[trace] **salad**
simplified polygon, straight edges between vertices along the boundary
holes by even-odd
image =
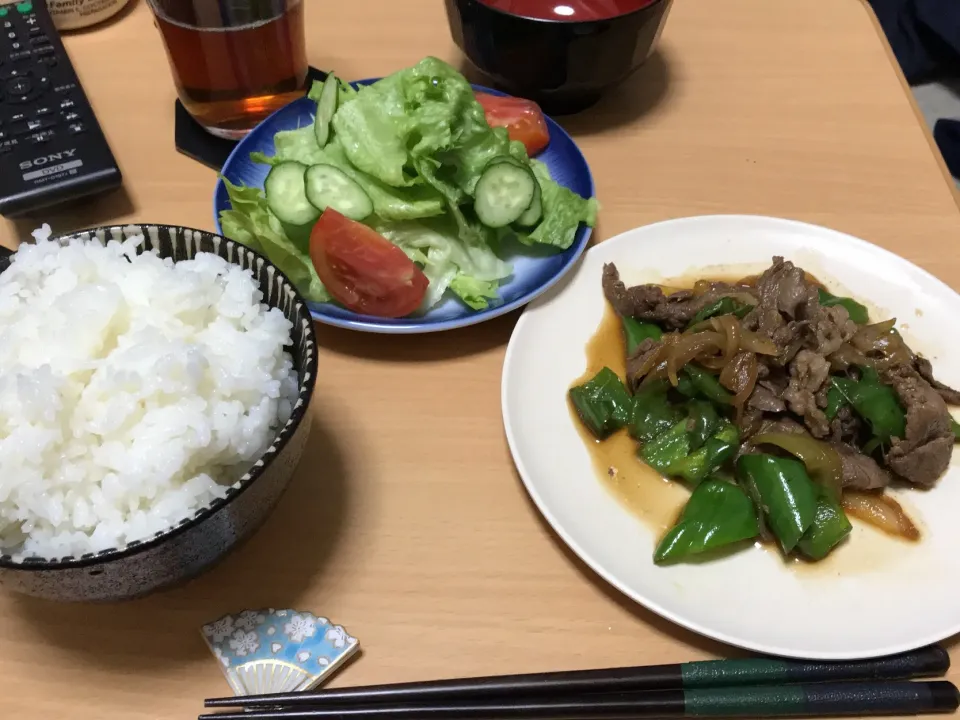
[[[502,258],[507,244],[565,250],[573,244],[580,223],[594,226],[598,204],[554,182],[545,164],[534,158],[550,142],[546,122],[536,103],[475,92],[466,79],[443,61],[433,57],[357,90],[331,73],[323,83],[314,83],[307,96],[318,104],[313,124],[275,134],[273,156],[253,152],[250,159],[271,166],[263,188],[235,185],[223,177],[232,208],[221,212],[220,223],[224,235],[263,253],[289,277],[307,299],[314,302],[338,302],[351,311],[393,319],[423,312],[436,305],[448,290],[467,306],[480,311],[498,302],[498,287],[513,271]]]

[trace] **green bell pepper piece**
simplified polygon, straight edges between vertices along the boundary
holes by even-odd
[[[819,560],[827,556],[852,530],[852,526],[839,503],[830,494],[821,491],[813,522],[801,538],[797,546],[804,555],[813,560]]]
[[[609,367],[604,367],[595,376],[585,383],[571,388],[569,392],[570,398],[580,419],[597,439],[603,439],[627,424],[631,416],[633,400],[620,378]]]
[[[731,297],[724,297],[703,308],[695,315],[690,324],[690,327],[713,317],[732,314],[741,319],[753,309],[753,305],[742,303]]]
[[[665,472],[669,476],[682,478],[695,487],[721,467],[734,456],[739,445],[739,432],[735,426],[725,420],[723,426],[698,449],[670,465]],[[690,434],[693,438],[694,429]]]
[[[718,480],[706,480],[694,490],[683,511],[678,523],[666,533],[655,550],[654,562],[658,564],[672,562],[738,542],[756,537],[759,531],[753,504],[740,488],[733,484]]]
[[[850,319],[859,324],[863,325],[869,323],[869,314],[867,308],[858,302],[850,298],[835,296],[822,288],[818,288],[820,306],[829,307],[838,305],[844,307],[848,312]]]
[[[706,398],[718,404],[729,405],[732,401],[733,395],[722,386],[717,378],[701,367],[692,364],[688,364],[684,366],[682,373],[687,375],[690,379],[694,387]]]
[[[827,395],[827,406],[825,410],[825,414],[828,419],[832,421],[837,415],[840,409],[848,404],[843,394],[838,387],[831,383]]]
[[[695,398],[702,397],[702,395],[691,379],[689,375],[682,371],[677,374],[678,383],[675,389],[679,393],[684,396],[690,398]]]
[[[847,378],[835,377],[831,378],[832,388],[836,388],[842,396],[869,425],[876,441],[880,444],[889,444],[891,437],[903,438],[905,433],[905,413],[893,388],[882,383],[874,368],[866,367],[861,369],[861,378],[858,382]]]
[[[690,434],[689,429],[690,421],[685,418],[674,424],[670,429],[643,445],[638,454],[643,461],[661,473],[668,474],[668,468],[688,455],[690,451]]]
[[[632,355],[642,342],[647,339],[660,340],[663,334],[662,330],[655,324],[639,321],[631,317],[621,317],[621,323],[624,335],[627,355]]]
[[[960,441],[960,424],[951,418],[951,429],[955,437],[955,440]]]
[[[748,483],[752,483],[758,492],[769,524],[785,553],[791,552],[814,521],[819,498],[817,486],[810,480],[802,461],[763,454],[747,454],[740,457],[737,464],[738,473],[745,475]]]
[[[669,384],[666,380],[659,380],[640,387],[634,395],[631,417],[628,430],[632,437],[644,443],[650,442],[667,431],[683,418],[683,414],[681,410],[670,402],[667,396]]]
[[[695,451],[702,447],[720,426],[721,419],[713,404],[709,402],[695,399],[687,403],[688,415],[693,422],[693,428],[691,432],[691,449]]]

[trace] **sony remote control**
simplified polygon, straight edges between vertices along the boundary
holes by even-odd
[[[56,204],[117,187],[122,183],[121,173],[88,101],[43,0],[24,0],[8,4],[0,0],[0,215],[14,217]]]

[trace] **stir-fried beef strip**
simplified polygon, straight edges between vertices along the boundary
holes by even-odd
[[[790,383],[782,395],[792,413],[802,416],[812,436],[820,439],[825,438],[830,432],[829,422],[823,410],[818,404],[816,396],[828,380],[830,367],[825,358],[814,351],[803,349],[798,352],[790,364]]]
[[[922,357],[917,356],[914,361],[914,366],[918,373],[937,391],[947,404],[954,405],[960,405],[960,392],[940,382],[935,379],[930,361]]]
[[[698,311],[689,300],[693,297],[691,291],[683,291],[668,297],[657,285],[641,285],[628,288],[620,279],[619,272],[614,264],[609,263],[604,266],[602,277],[602,286],[606,298],[620,315],[657,323],[669,329],[681,329],[687,326]]]
[[[681,330],[687,327],[698,312],[725,297],[743,292],[743,288],[725,283],[710,283],[703,293],[695,294],[689,290],[683,290],[667,295],[657,285],[643,285],[628,287],[621,281],[618,270],[614,264],[606,263],[602,273],[602,286],[606,298],[620,315],[648,322],[654,322],[669,330]]]
[[[845,488],[863,490],[873,490],[887,487],[892,481],[892,475],[884,469],[872,458],[860,452],[857,448],[842,442],[831,442],[832,447],[839,453],[842,466],[842,486]]]
[[[842,304],[821,305],[819,287],[791,262],[775,256],[772,265],[751,283],[699,282],[693,291],[685,290],[667,294],[657,285],[625,286],[615,265],[605,264],[601,281],[606,298],[620,315],[658,324],[665,332],[687,332],[698,313],[725,297],[752,300],[753,307],[738,321],[739,334],[765,338],[771,350],[741,351],[720,361],[727,368],[726,377],[738,379],[737,388],[746,388],[737,401],[736,421],[745,442],[741,452],[752,452],[748,438],[760,432],[801,432],[831,444],[841,459],[844,488],[873,491],[888,486],[895,476],[922,487],[931,487],[947,468],[955,441],[946,404],[960,405],[960,393],[934,379],[931,363],[910,350],[890,322],[859,326]],[[883,383],[894,389],[906,415],[905,438],[893,437],[874,458],[858,449],[869,437],[869,426],[846,403],[829,418],[826,413],[832,373],[847,373],[858,379],[861,367],[875,367]],[[664,340],[645,339],[627,360],[627,383],[635,390],[654,364],[663,362]]]
[[[634,392],[639,383],[639,379],[634,380],[637,376],[638,372],[652,353],[656,353],[660,347],[660,342],[649,338],[643,340],[633,353],[627,358],[626,369],[627,384]]]
[[[884,381],[893,387],[906,411],[906,429],[904,438],[893,438],[893,444],[886,458],[887,465],[900,476],[913,483],[927,488],[936,483],[949,464],[955,439],[951,427],[951,417],[942,396],[912,367],[899,366],[884,373]]]
[[[843,406],[838,411],[836,415],[830,424],[832,442],[837,443],[842,443],[853,444],[860,434],[863,424],[860,419],[849,406]]]
[[[762,384],[758,384],[748,400],[747,406],[762,412],[777,413],[785,412],[787,408],[786,404],[782,398],[768,386]]]

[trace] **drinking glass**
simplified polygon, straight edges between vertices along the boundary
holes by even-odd
[[[163,38],[179,98],[192,117],[212,135],[229,139],[240,139],[265,117],[302,94],[308,68],[305,49],[304,0],[147,0],[155,15],[155,24]]]

